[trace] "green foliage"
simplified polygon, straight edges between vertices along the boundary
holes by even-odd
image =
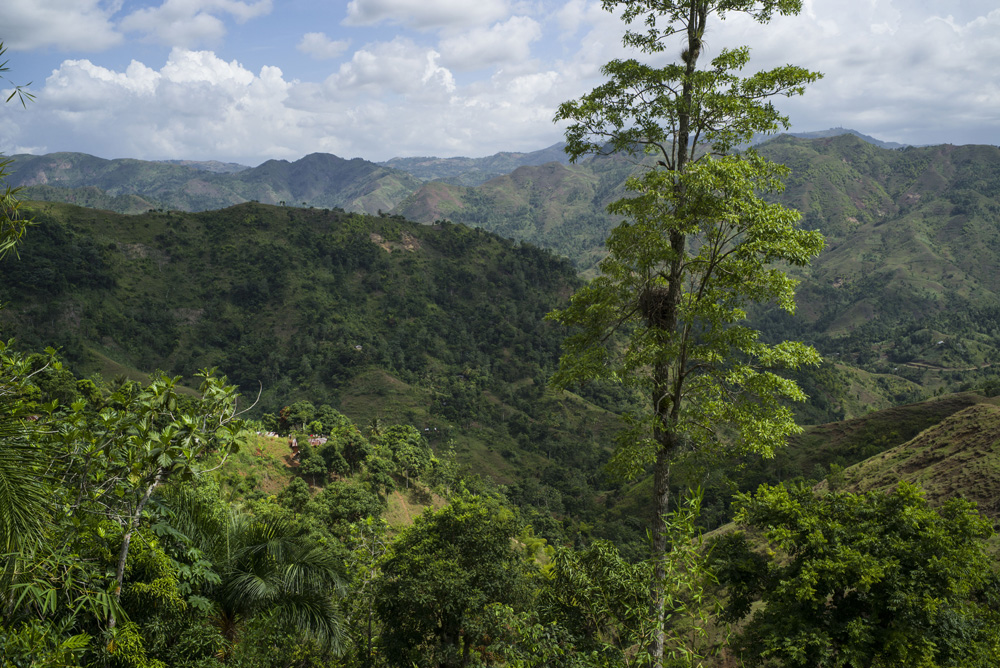
[[[10,175],[7,170],[13,161],[6,159],[0,159],[0,186],[3,190],[0,194],[0,259],[4,258],[10,252],[16,253],[16,246],[21,239],[30,221],[24,218],[20,210],[20,201],[17,196],[21,188],[12,188],[4,180]],[[3,50],[2,43],[0,43],[0,55]]]
[[[305,481],[298,477],[292,479],[289,483],[279,494],[277,498],[283,505],[297,512],[302,512],[312,497],[310,487]]]
[[[13,188],[5,182],[9,175],[8,168],[13,161],[6,159],[0,159],[0,186],[3,190],[0,194],[0,261],[11,251],[16,252],[16,245],[20,240],[31,221],[24,218],[20,211],[20,202],[17,195],[22,188]],[[26,86],[14,85],[8,98],[4,102],[10,102],[16,95],[24,107],[27,101],[32,100],[34,96],[24,90]],[[8,61],[4,60],[0,65],[0,81],[9,81],[2,73],[9,71]],[[0,58],[6,53],[6,47],[0,40]]]
[[[394,425],[385,429],[377,436],[372,439],[378,455],[391,460],[396,466],[398,471],[404,475],[409,485],[411,479],[420,476],[431,464],[431,450],[425,438],[413,427],[409,425]]]
[[[749,47],[723,48],[706,69],[697,69],[709,16],[744,13],[763,23],[768,21],[775,10],[781,14],[797,14],[801,7],[800,0],[739,1],[689,0],[658,2],[647,0],[627,0],[621,3],[609,0],[603,4],[608,10],[624,4],[622,19],[629,24],[641,17],[645,32],[627,31],[624,43],[651,55],[663,51],[678,41],[682,47],[681,62],[657,68],[632,60],[613,60],[602,68],[609,81],[579,100],[563,103],[555,118],[574,121],[567,132],[567,151],[574,159],[587,153],[622,152],[632,153],[650,148],[662,157],[668,170],[683,171],[690,145],[708,144],[721,155],[750,140],[756,132],[774,132],[779,125],[788,126],[787,119],[778,115],[768,99],[776,95],[790,96],[802,94],[805,85],[822,76],[790,65],[741,78],[738,73],[749,63]]]
[[[78,666],[83,654],[87,649],[90,637],[85,634],[71,635],[71,631],[66,623],[58,627],[51,622],[30,620],[11,627],[0,627],[0,659],[2,668],[74,668]]]
[[[858,495],[840,491],[818,496],[807,487],[761,487],[755,495],[741,495],[735,521],[762,533],[773,551],[769,559],[755,550],[742,532],[721,539],[714,550],[722,565],[721,579],[729,589],[728,615],[733,620],[749,616],[737,644],[747,665],[814,666],[991,666],[997,663],[996,601],[982,596],[995,587],[984,541],[993,534],[990,523],[965,500],[953,499],[938,509],[929,506],[919,489],[901,482],[891,493],[874,492]]]
[[[797,213],[762,201],[755,192],[775,188],[781,170],[755,157],[727,158],[697,164],[676,178],[656,171],[632,186],[640,192],[638,197],[621,201],[613,207],[633,220],[616,227],[608,241],[609,256],[601,265],[603,274],[576,294],[570,307],[550,316],[579,330],[568,339],[556,384],[569,385],[601,377],[646,388],[653,382],[664,395],[651,413],[639,420],[623,435],[613,464],[625,477],[634,477],[655,459],[660,446],[650,439],[657,430],[668,430],[677,438],[702,449],[716,443],[719,425],[732,424],[739,428],[741,450],[770,456],[796,430],[790,410],[780,404],[782,399],[805,399],[793,381],[760,369],[796,367],[820,362],[814,349],[792,341],[771,346],[760,342],[756,332],[744,325],[747,304],[774,301],[787,310],[794,309],[793,282],[781,271],[766,267],[773,260],[804,265],[823,246],[820,235],[796,229]],[[677,235],[696,237],[691,253],[680,255],[665,240]],[[608,333],[623,328],[628,334],[623,344],[608,339]],[[678,283],[687,286],[684,295],[670,296]],[[679,266],[680,276],[669,276],[673,266]],[[670,184],[679,181],[684,197]]]
[[[523,557],[511,544],[511,539],[520,532],[513,514],[498,502],[488,498],[465,495],[457,498],[440,511],[424,513],[394,541],[376,582],[376,609],[384,627],[381,639],[386,658],[391,666],[465,666],[470,656],[485,641],[487,605],[498,603],[519,607],[527,602],[528,567]]]
[[[327,463],[324,459],[308,442],[305,434],[299,434],[298,440],[299,444],[299,462],[298,473],[303,476],[309,479],[313,485],[320,485],[325,482],[328,472],[328,468]]]
[[[540,593],[539,607],[543,619],[556,621],[570,633],[576,652],[596,654],[605,665],[631,665],[630,649],[635,645],[643,646],[650,640],[652,629],[649,618],[649,580],[651,576],[650,562],[629,563],[622,558],[612,544],[605,541],[596,541],[585,549],[579,550],[564,548],[557,549]]]
[[[41,429],[37,422],[37,411],[46,409],[31,400],[38,397],[29,380],[32,370],[31,360],[11,350],[11,343],[0,342],[0,554],[16,553],[38,545],[45,534],[52,507],[47,470],[54,453],[38,435]],[[50,357],[49,364],[56,364]]]
[[[341,614],[336,601],[341,590],[340,566],[335,553],[300,533],[293,523],[277,515],[252,516],[235,508],[216,509],[209,505],[209,500],[182,488],[173,488],[165,501],[171,512],[170,520],[175,558],[195,567],[202,555],[211,563],[215,574],[205,578],[201,591],[214,605],[214,615],[219,632],[231,644],[238,641],[245,621],[264,616],[275,627],[291,633],[303,633],[316,641],[321,650],[335,654],[341,650],[344,633]]]
[[[662,562],[664,566],[659,590],[663,592],[665,614],[659,618],[650,603],[649,583],[659,559],[651,559],[635,563],[627,561],[611,543],[599,540],[582,549],[557,548],[545,568],[534,608],[517,614],[509,606],[495,605],[491,610],[499,630],[491,650],[515,666],[649,666],[656,662],[650,648],[653,639],[661,630],[665,637],[664,664],[674,668],[701,666],[718,650],[718,642],[709,636],[709,629],[716,624],[717,609],[706,592],[715,582],[697,523],[701,498],[693,493],[684,505],[664,518],[670,547]]]
[[[381,517],[386,507],[384,500],[369,490],[367,486],[354,482],[336,481],[327,485],[308,508],[308,513],[325,523],[338,535],[345,538],[350,534],[350,527],[368,519]]]

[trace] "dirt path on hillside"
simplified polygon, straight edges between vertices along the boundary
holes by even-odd
[[[991,362],[978,367],[970,367],[966,368],[954,367],[947,367],[925,363],[915,362],[901,363],[901,365],[911,368],[940,371],[976,371],[993,366]]]

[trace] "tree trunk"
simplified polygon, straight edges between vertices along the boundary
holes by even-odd
[[[677,444],[674,429],[680,410],[683,363],[682,359],[674,370],[677,375],[671,383],[670,370],[665,364],[655,371],[653,386],[653,409],[659,420],[653,435],[658,448],[654,470],[654,516],[652,526],[653,571],[651,586],[651,610],[656,626],[650,648],[653,668],[663,668],[665,641],[664,621],[665,605],[665,576],[664,557],[667,547],[667,540],[665,519],[670,510],[669,497],[670,462]],[[691,138],[691,113],[694,90],[691,82],[701,50],[709,4],[704,0],[690,0],[687,30],[688,46],[682,54],[686,72],[681,94],[683,105],[678,114],[674,168],[677,175],[683,174],[696,148],[689,145]],[[675,231],[670,234],[671,247],[675,255],[671,265],[666,294],[655,320],[647,318],[648,324],[670,332],[676,330],[682,286],[683,259],[686,248],[686,236]],[[674,181],[678,205],[684,201],[684,186],[676,177]]]
[[[650,588],[651,612],[656,624],[650,650],[654,660],[654,666],[662,666],[665,643],[663,624],[665,608],[665,596],[664,592],[665,574],[663,559],[667,546],[665,517],[669,510],[670,454],[661,447],[657,457],[654,470],[654,514],[652,525],[653,575]]]
[[[461,666],[465,668],[469,665],[471,644],[470,638],[468,634],[465,634],[463,638],[463,650]]]
[[[162,480],[164,472],[162,468],[157,470],[156,474],[136,508],[135,512],[127,524],[123,538],[116,573],[116,584],[114,592],[114,596],[116,603],[120,601],[121,591],[123,583],[124,573],[132,534],[138,525],[143,511],[149,499]],[[117,625],[114,610],[110,611],[108,619],[108,630],[112,629]]]

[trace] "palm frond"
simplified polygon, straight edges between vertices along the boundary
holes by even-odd
[[[24,407],[9,394],[0,394],[0,553],[14,553],[42,541],[51,507],[51,493],[45,473],[47,466],[51,459],[41,440],[33,433],[38,431],[33,422],[26,419]]]

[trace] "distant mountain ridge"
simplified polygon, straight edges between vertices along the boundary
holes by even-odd
[[[565,143],[558,143],[544,149],[527,153],[515,152],[502,152],[482,158],[453,157],[449,158],[427,157],[394,158],[378,164],[408,172],[424,181],[436,180],[458,185],[477,186],[491,179],[508,174],[523,166],[538,166],[551,162],[569,164],[569,158],[564,149]]]
[[[223,162],[215,160],[204,161],[186,160],[159,160],[158,162],[192,167],[199,170],[214,173],[233,173],[245,170],[250,168],[249,166],[230,162]]]
[[[571,167],[562,142],[543,149],[529,152],[501,152],[481,158],[398,157],[379,163],[356,158],[348,160],[329,154],[314,153],[292,162],[271,159],[255,167],[222,161],[106,159],[80,153],[65,152],[40,155],[19,154],[14,157],[9,184],[27,188],[24,196],[44,201],[60,201],[132,214],[157,208],[190,211],[211,210],[248,201],[342,209],[364,213],[425,211],[415,219],[425,222],[436,220],[441,214],[421,199],[434,199],[433,193],[417,195],[422,183],[438,181],[457,186],[477,187],[526,167],[540,167],[552,162]],[[881,147],[896,148],[902,145],[880,141],[856,131],[838,128],[819,132],[792,134],[801,137],[824,138],[841,134],[852,134]],[[609,200],[598,196],[592,203],[591,218],[601,219],[598,243],[609,226],[604,209]],[[548,245],[533,232],[519,234],[514,229],[512,235]],[[485,224],[472,215],[466,218],[458,218],[470,224]],[[586,159],[572,167],[588,165],[593,159]],[[580,209],[581,203],[576,199],[573,208]],[[404,202],[414,194],[416,201]]]
[[[255,200],[262,203],[312,206],[370,213],[390,209],[421,184],[420,180],[406,172],[382,166],[358,158],[347,160],[330,154],[314,153],[295,161],[269,160],[256,167],[237,170],[233,164],[144,161],[131,159],[108,160],[81,153],[54,153],[41,156],[22,154],[13,156],[8,184],[26,188],[22,196],[43,200],[84,204],[92,200],[107,202],[123,196],[135,196],[149,203],[150,207],[189,211],[211,210]],[[105,196],[92,192],[79,192],[80,188],[98,188]],[[129,207],[115,210],[137,213],[128,201]]]
[[[800,132],[794,132],[782,133],[793,137],[805,139],[820,139],[849,134],[857,137],[869,143],[881,148],[890,149],[897,149],[904,148],[912,145],[893,142],[887,142],[859,132],[855,130],[840,127],[820,131]]]
[[[132,214],[158,208],[188,211],[205,211],[250,201],[272,204],[334,208],[372,214],[392,209],[426,182],[436,180],[464,186],[476,186],[525,166],[535,166],[553,162],[569,163],[560,143],[535,152],[503,152],[482,158],[440,157],[395,158],[379,164],[359,158],[349,160],[327,153],[313,153],[295,161],[269,160],[255,167],[221,161],[105,159],[86,154],[65,152],[42,155],[15,154],[8,182],[15,187],[25,187],[24,197],[45,201],[59,201]]]

